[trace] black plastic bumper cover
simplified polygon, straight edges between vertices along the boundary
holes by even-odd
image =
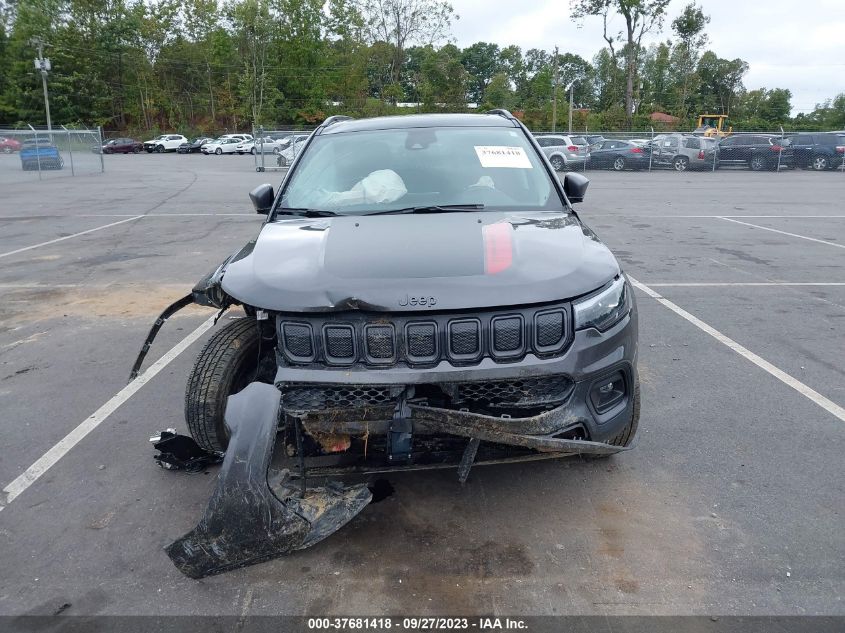
[[[363,484],[349,487],[331,486],[309,489],[301,499],[296,488],[283,486],[271,491],[267,477],[278,425],[280,393],[273,385],[252,382],[241,392],[229,397],[225,417],[230,440],[216,486],[203,516],[196,528],[167,547],[166,552],[179,570],[195,579],[252,564],[311,546],[339,529],[360,512],[373,499],[370,490]]]

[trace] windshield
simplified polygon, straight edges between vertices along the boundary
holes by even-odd
[[[443,127],[364,131],[322,135],[314,137],[283,192],[279,208],[306,210],[321,210],[339,214],[381,213],[413,207],[452,207],[466,205],[495,210],[564,209],[563,205],[543,164],[521,130],[512,128],[468,127]]]

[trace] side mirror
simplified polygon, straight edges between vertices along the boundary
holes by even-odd
[[[268,184],[261,184],[250,192],[249,196],[256,211],[255,213],[267,215],[271,208],[275,197],[272,185]]]
[[[566,196],[572,204],[583,202],[589,183],[589,179],[582,175],[574,172],[569,172],[565,174],[563,186]]]

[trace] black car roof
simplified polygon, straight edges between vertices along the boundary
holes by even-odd
[[[418,115],[406,115],[379,117],[364,119],[352,119],[335,122],[321,130],[320,134],[329,134],[376,130],[441,127],[516,127],[517,123],[498,114],[420,114]]]

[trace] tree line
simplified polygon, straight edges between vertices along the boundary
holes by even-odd
[[[571,0],[575,21],[602,20],[604,42],[589,61],[575,53],[478,42],[461,49],[452,42],[451,27],[459,17],[445,0],[0,0],[0,126],[45,123],[40,73],[34,68],[35,38],[42,40],[53,67],[48,78],[53,121],[67,124],[100,125],[109,130],[138,134],[174,130],[193,133],[317,123],[330,114],[368,116],[417,111],[464,111],[470,109],[506,108],[518,113],[531,128],[546,129],[564,124],[571,85],[575,128],[599,130],[648,129],[652,112],[663,112],[678,118],[677,129],[691,129],[697,113],[727,113],[735,129],[845,129],[845,94],[818,105],[813,112],[790,119],[792,94],[785,88],[747,90],[742,82],[749,65],[741,59],[724,59],[708,47],[708,17],[698,5],[689,3],[671,24],[663,24],[670,0]],[[658,33],[666,39],[645,47],[643,39]],[[609,24],[623,24],[617,32]]]

